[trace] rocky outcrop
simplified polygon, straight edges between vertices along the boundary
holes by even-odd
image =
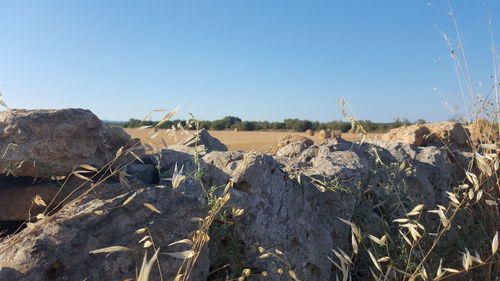
[[[139,180],[145,184],[157,184],[159,181],[159,177],[158,172],[155,165],[151,164],[139,163],[140,164],[133,163],[128,165],[123,169],[123,170],[128,176]]]
[[[238,219],[236,228],[237,238],[243,253],[244,261],[249,268],[257,268],[257,272],[266,271],[271,273],[265,280],[280,280],[281,276],[275,273],[280,268],[287,268],[287,265],[277,260],[259,259],[258,247],[263,247],[271,251],[279,250],[284,253],[301,280],[323,280],[331,275],[331,264],[325,257],[331,253],[332,247],[347,248],[350,234],[347,226],[340,221],[337,217],[348,218],[352,217],[356,203],[356,192],[322,192],[310,184],[310,180],[304,179],[302,183],[290,178],[289,174],[282,171],[283,166],[270,156],[258,153],[228,152],[207,154],[203,159],[207,166],[207,173],[206,182],[211,181],[215,185],[223,184],[231,175],[236,184],[231,192],[231,199],[229,204],[245,209],[245,214]]]
[[[210,152],[213,151],[228,151],[227,147],[221,142],[217,139],[213,137],[209,134],[207,130],[201,128],[201,130],[193,134],[182,141],[176,145],[177,149],[174,148],[174,150],[186,150],[185,147],[192,148],[198,147],[198,151]]]
[[[290,144],[295,143],[299,143],[302,144],[297,146],[299,147],[306,148],[314,144],[312,140],[308,138],[303,136],[289,134],[279,139],[277,145],[272,149],[271,154],[277,154],[281,149]],[[290,154],[284,150],[281,154]],[[297,149],[291,149],[294,151]]]
[[[203,217],[206,213],[206,208],[198,202],[170,189],[149,188],[136,190],[136,197],[129,203],[122,207],[123,202],[131,196],[132,192],[121,195],[91,195],[79,204],[68,205],[50,221],[43,220],[0,243],[0,280],[123,280],[136,277],[137,267],[141,265],[143,256],[147,252],[150,259],[154,251],[153,248],[143,248],[144,243],[136,243],[148,234],[162,253],[185,251],[186,245],[167,246],[169,244],[188,237],[189,233],[197,228],[197,224],[191,221],[191,217]],[[164,280],[172,280],[182,260],[162,254],[159,259]],[[192,275],[192,280],[206,280],[208,273],[208,251],[202,252]],[[123,246],[131,249],[131,251],[94,254],[89,252],[111,246]],[[101,190],[123,190],[119,183],[103,185]],[[143,203],[149,203],[155,206],[162,214],[156,213],[145,207]],[[152,268],[151,276],[159,276],[157,265]],[[147,232],[140,234],[135,233],[140,228],[148,228]],[[96,211],[102,211],[97,215]]]
[[[304,143],[300,142],[293,142],[279,149],[276,153],[277,156],[290,157],[298,157],[303,151],[307,149],[307,147]]]
[[[150,235],[161,252],[178,252],[190,247],[183,245],[167,246],[171,243],[187,237],[197,226],[191,218],[206,217],[210,208],[228,182],[235,182],[229,192],[231,197],[212,225],[209,244],[201,254],[191,280],[214,280],[216,276],[235,278],[241,275],[241,268],[251,268],[254,274],[268,272],[264,280],[279,281],[285,278],[276,272],[280,268],[294,270],[299,280],[335,280],[337,271],[327,257],[332,255],[331,249],[339,248],[349,254],[351,247],[351,230],[339,218],[355,222],[363,231],[381,237],[395,218],[399,218],[416,205],[422,203],[429,207],[445,203],[446,195],[463,175],[462,165],[467,161],[467,154],[459,153],[452,157],[446,150],[434,146],[420,147],[404,143],[377,141],[361,144],[346,141],[340,138],[326,140],[322,145],[315,145],[307,138],[287,138],[274,156],[256,152],[226,151],[205,132],[201,131],[197,139],[162,150],[158,155],[142,156],[142,164],[136,163],[124,169],[129,176],[149,182],[152,168],[158,166],[161,179],[159,186],[146,188],[138,181],[131,181],[127,186],[108,181],[81,202],[67,205],[52,217],[33,224],[19,233],[0,241],[0,280],[44,280],[39,276],[55,276],[65,280],[122,280],[135,277],[136,265],[140,263],[145,250],[136,242],[146,235]],[[162,254],[159,261],[164,280],[171,280],[181,261]],[[91,255],[89,251],[110,246],[127,246],[133,251]],[[176,190],[172,189],[173,170],[176,165],[183,168],[183,180]],[[261,258],[260,246],[280,256],[282,260],[273,257]],[[365,264],[357,273],[360,280],[369,273]],[[151,234],[136,235],[135,230],[147,226]],[[242,216],[233,217],[232,209],[244,209]],[[153,204],[161,214],[145,207],[144,203]],[[418,134],[408,134],[414,145]],[[137,195],[127,204],[123,204],[135,191]],[[151,276],[159,276],[156,265]],[[429,130],[426,126],[425,138],[429,136]],[[208,277],[208,271],[215,275]],[[149,258],[153,251],[149,248]]]
[[[440,122],[436,123],[420,124],[400,127],[391,130],[382,136],[381,139],[385,141],[406,143],[416,146],[426,146],[430,145],[437,146],[442,146],[444,145],[454,147],[467,147],[469,140],[469,136],[470,134],[468,129],[463,127],[460,123],[452,122]]]
[[[427,143],[427,138],[431,133],[428,127],[419,124],[415,125],[405,126],[393,129],[386,133],[387,134],[382,135],[381,139],[385,141],[398,142],[410,144],[416,146],[421,146]]]
[[[117,150],[121,147],[133,144],[129,136],[120,128],[115,128],[107,126],[88,110],[78,109],[64,109],[60,110],[8,110],[0,113],[0,151],[6,155],[0,161],[1,172],[21,176],[41,177],[66,176],[79,164],[87,164],[98,168],[103,166],[114,158]]]
[[[431,143],[433,142],[439,145],[445,144],[450,146],[466,147],[469,141],[469,137],[470,133],[468,129],[462,126],[462,124],[454,122],[440,122],[436,123],[429,123],[424,126],[428,127],[432,134],[427,138],[427,143]]]
[[[463,176],[461,168],[450,160],[446,151],[433,147],[417,147],[406,144],[380,142],[362,145],[339,139],[331,139],[322,145],[309,147],[297,157],[272,156],[253,152],[212,152],[201,158],[204,186],[223,186],[231,177],[236,183],[231,192],[230,206],[245,209],[245,214],[238,218],[232,239],[239,248],[232,250],[242,253],[239,257],[247,267],[258,271],[275,272],[280,267],[286,267],[279,260],[273,261],[259,259],[258,246],[282,251],[301,280],[330,280],[335,274],[325,256],[331,255],[331,248],[340,248],[349,253],[350,233],[348,227],[337,218],[342,218],[354,221],[369,233],[383,235],[384,225],[405,214],[402,210],[411,208],[420,202],[428,206],[443,204],[447,200],[445,191],[450,191],[457,180]],[[207,202],[198,182],[186,180],[178,189],[202,202]],[[215,269],[230,261],[219,258],[227,254],[227,249],[218,253],[217,238],[213,237],[211,251],[211,266]],[[184,163],[187,173],[196,169],[196,165],[189,165],[189,161]],[[377,211],[381,209],[387,210],[391,217],[381,217]],[[266,279],[281,280],[279,275],[271,274]],[[404,207],[397,204],[401,196],[405,198]]]

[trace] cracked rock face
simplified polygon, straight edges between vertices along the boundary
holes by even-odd
[[[102,185],[102,193],[98,191],[96,195],[91,195],[80,204],[69,205],[50,222],[39,222],[0,243],[0,280],[123,280],[136,277],[136,268],[141,264],[145,252],[149,252],[148,259],[152,256],[153,250],[144,248],[138,242],[147,232],[139,235],[134,232],[138,229],[147,227],[153,237],[156,247],[162,248],[162,252],[176,252],[186,250],[186,245],[167,246],[171,243],[187,237],[189,233],[197,228],[197,224],[189,220],[193,217],[203,217],[207,210],[202,204],[173,190],[156,188],[139,189],[135,198],[125,206],[120,206],[132,193],[119,194],[124,191],[119,183]],[[167,280],[172,280],[182,260],[161,254],[159,259],[163,276]],[[204,251],[199,258],[199,262],[192,275],[192,280],[206,280],[208,273],[208,251]],[[111,246],[125,246],[133,251],[94,254],[89,251]],[[162,214],[153,212],[144,206],[146,202],[155,206]],[[154,266],[151,275],[158,276],[158,268]],[[98,215],[94,211],[104,211]]]
[[[452,122],[439,122],[433,123],[411,125],[393,129],[381,137],[385,141],[400,142],[410,144],[416,146],[426,146],[433,145],[440,146],[444,145],[463,148],[467,147],[470,133],[468,129],[463,127],[460,123]]]
[[[244,254],[248,259],[250,264],[262,271],[275,272],[278,268],[287,266],[275,260],[257,259],[260,254],[257,250],[259,246],[272,250],[282,250],[302,280],[322,280],[331,274],[331,264],[326,258],[331,252],[332,247],[346,248],[350,234],[348,228],[336,217],[351,218],[356,202],[355,193],[332,192],[323,193],[308,183],[300,184],[281,170],[281,165],[268,155],[262,154],[251,154],[244,157],[242,152],[239,157],[220,155],[207,155],[204,159],[208,165],[213,165],[212,169],[218,169],[233,175],[233,179],[237,183],[231,193],[232,197],[229,203],[245,209],[245,215],[240,218],[236,227],[240,239],[244,244]],[[279,281],[280,275],[272,274],[266,278]]]
[[[279,267],[287,267],[278,261],[259,258],[258,247],[282,251],[301,280],[332,280],[337,273],[326,257],[331,255],[331,249],[339,248],[350,253],[350,229],[339,218],[350,220],[358,219],[366,231],[378,234],[383,228],[384,220],[374,207],[392,209],[396,201],[395,192],[388,192],[385,185],[393,175],[398,184],[394,189],[407,190],[408,208],[422,202],[429,206],[441,203],[452,186],[461,175],[460,168],[450,160],[446,151],[433,147],[416,147],[406,144],[380,142],[362,145],[339,139],[332,139],[319,146],[312,146],[290,157],[269,155],[253,152],[210,152],[201,159],[204,174],[203,181],[205,186],[224,186],[231,177],[236,182],[231,192],[230,206],[245,209],[245,214],[238,218],[234,232],[237,237],[248,267],[260,271],[275,272]],[[179,188],[188,196],[192,196],[205,203],[204,194],[200,191],[197,183],[188,180]],[[411,173],[391,171],[391,167],[400,166],[403,160],[412,167]],[[188,161],[184,163],[187,173],[197,168]],[[271,274],[265,280],[281,280],[279,275]],[[388,167],[384,168],[377,161],[382,161]],[[404,213],[394,212],[395,218]],[[214,256],[225,255],[221,253],[210,253]],[[213,269],[223,264],[212,264]],[[318,185],[323,186],[323,193]]]
[[[192,280],[207,280],[209,272],[222,267],[233,257],[246,268],[251,268],[253,273],[268,272],[268,276],[254,279],[277,281],[285,278],[275,272],[282,267],[286,272],[290,265],[300,280],[335,280],[336,270],[327,257],[332,255],[332,249],[339,248],[349,254],[351,247],[351,230],[339,218],[355,221],[366,231],[380,237],[388,218],[382,217],[380,210],[386,211],[396,218],[405,215],[398,208],[398,200],[391,188],[406,195],[405,208],[411,208],[420,203],[430,206],[441,203],[457,179],[463,176],[460,166],[467,161],[467,155],[458,153],[453,160],[445,150],[435,147],[417,147],[407,144],[379,141],[368,144],[357,144],[339,138],[327,140],[323,145],[302,147],[276,156],[256,152],[226,151],[211,151],[200,155],[200,162],[195,162],[192,155],[193,147],[180,144],[162,151],[160,166],[162,177],[171,177],[174,163],[184,167],[184,175],[192,175],[198,171],[202,171],[199,183],[192,177],[187,177],[176,190],[172,190],[167,182],[163,188],[151,187],[143,190],[137,180],[134,186],[138,195],[128,205],[120,206],[131,193],[118,183],[106,183],[106,188],[86,198],[82,204],[68,206],[54,217],[53,223],[45,224],[43,228],[32,230],[27,229],[0,242],[0,280],[43,280],[47,274],[60,274],[62,280],[122,280],[134,277],[136,263],[141,261],[144,250],[137,242],[140,238],[135,232],[138,228],[149,227],[155,242],[163,251],[174,252],[187,249],[179,245],[168,247],[169,243],[188,237],[188,233],[196,229],[190,218],[207,216],[207,193],[200,188],[212,189],[214,195],[220,195],[222,189],[231,179],[235,184],[230,190],[231,197],[224,211],[230,219],[232,207],[244,209],[244,214],[238,217],[223,237],[215,231],[196,266]],[[170,281],[181,261],[161,255],[160,262],[164,278]],[[136,254],[118,253],[91,255],[89,251],[113,245],[132,247]],[[260,259],[259,247],[283,252],[288,265],[275,258]],[[160,210],[160,215],[144,207],[144,202],[152,204]],[[224,224],[222,218],[214,223],[215,228]],[[95,215],[95,210],[104,210],[103,214]],[[15,245],[8,242],[17,239]],[[152,276],[158,276],[156,268]],[[295,147],[296,141],[289,144]]]
[[[206,152],[217,151],[227,151],[227,147],[221,142],[217,139],[213,137],[209,134],[207,130],[201,128],[201,130],[192,135],[176,145],[182,148],[183,147],[190,147],[203,146],[203,150]]]

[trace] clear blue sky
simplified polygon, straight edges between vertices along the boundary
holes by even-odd
[[[3,92],[6,103],[12,108],[53,108],[80,107],[90,109],[102,119],[121,120],[141,118],[152,109],[182,107],[181,119],[191,111],[200,119],[214,120],[231,114],[246,120],[282,120],[286,118],[299,118],[322,121],[341,119],[337,98],[344,96],[360,118],[378,121],[392,121],[395,116],[432,121],[446,120],[452,115],[444,103],[460,106],[461,98],[448,48],[439,30],[454,34],[446,1],[394,0],[221,0],[131,1],[118,0],[44,1],[0,0],[0,85],[7,84]],[[482,1],[459,0],[451,2],[455,11],[472,69],[474,83],[490,84],[489,77],[492,71],[490,29],[499,30],[500,18],[495,18],[495,13],[500,13],[500,0]],[[488,25],[487,15],[493,15],[493,25]]]

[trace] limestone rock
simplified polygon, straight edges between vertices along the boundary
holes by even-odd
[[[207,130],[201,128],[201,130],[185,139],[176,145],[181,146],[190,147],[203,146],[203,150],[207,152],[216,151],[227,151],[227,147],[221,142],[217,139],[213,137],[209,134]]]
[[[287,145],[279,149],[276,154],[277,156],[292,157],[297,157],[307,148],[305,144],[300,142],[295,142]]]
[[[457,147],[466,147],[468,143],[470,133],[468,129],[463,127],[460,123],[452,122],[439,122],[437,123],[432,123],[412,125],[393,129],[381,136],[381,140],[388,141],[405,143],[417,146],[426,146],[431,145],[444,146],[442,145]]]
[[[16,109],[0,112],[0,151],[6,152],[6,157],[0,160],[0,170],[4,173],[11,171],[18,176],[45,177],[68,175],[74,167],[80,164],[87,164],[98,168],[103,166],[115,157],[115,153],[120,147],[132,144],[130,137],[124,133],[121,128],[113,128],[104,124],[94,114],[87,110],[79,109],[44,110],[23,110]]]
[[[204,206],[176,191],[168,189],[149,188],[137,191],[137,195],[128,205],[120,206],[131,195],[130,193],[104,200],[92,194],[80,204],[68,205],[50,222],[41,221],[34,224],[32,229],[26,229],[0,243],[0,280],[97,280],[123,280],[136,277],[136,268],[141,265],[144,254],[148,251],[148,259],[154,254],[152,248],[145,249],[137,241],[147,234],[135,234],[136,229],[148,227],[156,246],[163,252],[176,252],[186,250],[186,245],[176,245],[169,247],[168,244],[188,237],[188,233],[196,229],[197,224],[189,220],[193,217],[203,217],[206,211]],[[164,255],[159,256],[162,273],[165,280],[172,280],[182,260]],[[208,250],[203,250],[190,280],[206,280],[208,273]],[[119,252],[91,254],[90,251],[112,246],[123,246],[133,249],[129,252]],[[143,203],[153,204],[162,214],[155,213],[145,207]],[[150,276],[158,276],[158,267],[154,265]],[[103,209],[104,214],[98,215],[92,212]]]
[[[207,181],[211,181],[213,185],[223,184],[230,176],[237,182],[232,190],[230,204],[245,209],[245,214],[238,219],[237,228],[237,233],[246,263],[249,268],[255,268],[256,272],[265,271],[270,273],[266,280],[281,280],[281,276],[275,273],[279,267],[285,266],[278,261],[272,261],[259,259],[258,246],[263,247],[272,251],[276,249],[284,252],[292,265],[300,280],[328,280],[332,277],[331,264],[325,257],[331,254],[331,249],[338,247],[348,250],[349,236],[349,228],[336,217],[348,218],[352,216],[355,206],[355,193],[337,192],[327,192],[323,193],[307,181],[302,184],[290,179],[288,175],[282,171],[278,162],[268,155],[257,153],[250,153],[246,155],[242,152],[224,152],[216,154],[212,152],[203,158],[207,166]]]
[[[440,145],[444,143],[445,145],[452,146],[457,146],[462,147],[466,147],[469,139],[468,135],[470,135],[469,130],[463,127],[460,123],[452,122],[440,122],[436,123],[429,123],[424,126],[428,127],[432,134],[427,138],[427,143],[436,142]]]
[[[272,149],[271,154],[275,154],[282,148],[291,143],[300,143],[306,148],[314,144],[312,140],[308,138],[303,136],[289,134],[279,139],[277,145]]]
[[[410,144],[416,146],[421,146],[427,143],[427,139],[431,133],[428,127],[418,124],[416,125],[405,126],[398,128],[392,129],[381,137],[382,140],[387,141],[396,142],[400,142]]]
[[[408,210],[422,203],[428,208],[448,201],[446,191],[451,191],[459,179],[464,179],[463,166],[471,156],[461,151],[454,157],[447,150],[427,144],[431,133],[427,127],[415,126],[393,136],[398,142],[375,141],[361,144],[347,141],[340,138],[326,140],[323,144],[316,146],[309,139],[301,137],[284,139],[276,157],[256,152],[226,151],[210,151],[198,154],[198,161],[194,160],[194,148],[215,147],[208,142],[194,147],[192,141],[162,150],[161,155],[143,157],[148,166],[155,166],[159,163],[163,178],[171,177],[175,164],[184,167],[183,174],[190,175],[173,191],[165,181],[163,188],[141,189],[129,204],[119,207],[131,194],[121,195],[125,190],[119,183],[107,185],[93,193],[80,204],[67,206],[55,218],[54,223],[46,223],[40,228],[33,231],[25,230],[0,242],[0,280],[37,280],[55,266],[63,269],[62,280],[122,280],[135,277],[135,263],[140,262],[144,250],[136,242],[141,238],[133,232],[139,228],[148,226],[157,244],[164,253],[185,250],[181,245],[166,247],[170,243],[184,238],[197,227],[189,218],[207,216],[208,204],[213,203],[230,180],[236,184],[230,190],[230,200],[212,226],[208,247],[202,252],[191,280],[207,280],[208,271],[215,271],[223,277],[237,278],[242,271],[236,267],[251,268],[253,273],[269,272],[265,280],[276,281],[283,280],[283,276],[276,273],[278,268],[288,269],[286,265],[274,258],[260,259],[259,247],[282,251],[299,280],[334,280],[338,272],[326,256],[332,257],[332,249],[341,249],[350,255],[351,247],[351,230],[339,218],[354,222],[366,233],[381,237],[393,219],[404,217]],[[181,261],[162,256],[160,262],[165,280],[171,280]],[[89,255],[89,251],[113,245],[127,246],[134,249],[134,254],[121,252],[108,254]],[[354,276],[369,276],[370,260],[358,259]],[[245,210],[243,215],[232,219],[232,208],[241,208]],[[153,204],[163,213],[157,214],[144,207],[143,203]],[[96,210],[106,210],[102,215],[92,214]],[[155,267],[152,274],[157,280],[158,273]],[[424,226],[436,225],[425,221],[421,221]],[[210,276],[210,280],[218,280],[216,276]],[[413,144],[429,146],[419,148]]]

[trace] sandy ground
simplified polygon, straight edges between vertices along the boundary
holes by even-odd
[[[265,152],[275,146],[280,138],[286,135],[291,134],[305,136],[310,138],[317,144],[321,144],[324,140],[317,136],[309,136],[305,133],[291,132],[247,131],[241,131],[237,132],[233,131],[215,131],[209,130],[210,134],[225,144],[229,150],[239,150],[248,151],[253,150]],[[153,129],[134,129],[126,128],[125,131],[134,138],[139,138],[145,143],[152,144],[159,148],[163,147],[162,138],[167,145],[171,145],[177,143],[187,136],[179,131],[174,135],[166,130],[159,130],[157,135]],[[347,133],[342,134],[342,138],[351,141],[360,139],[358,135]],[[377,133],[373,133],[369,135],[372,138],[376,138],[381,135]]]

